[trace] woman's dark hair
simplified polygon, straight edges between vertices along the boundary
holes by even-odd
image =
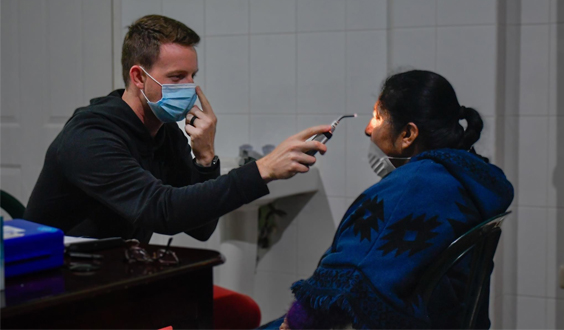
[[[444,148],[450,148],[470,150],[479,138],[483,127],[483,121],[477,111],[460,105],[452,85],[441,75],[429,71],[414,70],[390,76],[384,83],[379,99],[382,110],[389,114],[395,131],[399,132],[408,122],[413,122],[419,128],[419,135],[423,148],[428,150]],[[460,123],[461,118],[468,122],[465,130]]]

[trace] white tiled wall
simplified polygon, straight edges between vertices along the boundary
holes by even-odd
[[[470,25],[495,25],[497,22],[497,2],[489,0],[474,0],[470,1],[462,0],[437,0],[437,24],[443,26]]]
[[[516,323],[518,329],[546,329],[546,322],[547,300],[541,298],[522,296],[517,296],[516,311]]]
[[[519,115],[548,115],[549,69],[549,46],[550,48],[549,31],[550,27],[546,24],[541,25],[523,25],[521,28],[521,48],[520,52],[521,60],[521,77],[523,77],[520,82],[519,103]]]
[[[547,193],[548,173],[544,169],[548,168],[548,118],[540,116],[523,116],[519,118],[519,147],[518,151],[519,157],[519,190],[518,204],[525,206],[546,206],[547,200]]]
[[[112,4],[110,0],[92,1],[59,0],[55,1],[28,1],[2,0],[1,5],[1,38],[2,42],[1,67],[2,71],[0,113],[0,167],[1,187],[26,204],[41,170],[47,148],[76,108],[87,104],[90,98],[107,94],[111,89],[112,66],[111,28],[112,24]]]
[[[480,26],[439,27],[437,31],[437,72],[445,76],[454,85],[460,104],[477,109],[484,116],[496,114],[495,104],[496,96],[495,92],[496,74],[496,25],[478,25]]]
[[[511,166],[517,170],[518,197],[514,206],[520,211],[512,220],[517,222],[515,259],[504,259],[505,266],[516,270],[514,277],[508,272],[504,276],[508,283],[515,283],[514,287],[503,288],[509,301],[504,311],[504,327],[511,327],[511,318],[515,322],[513,326],[520,329],[564,328],[564,291],[558,287],[558,266],[564,264],[564,202],[563,196],[564,183],[562,179],[564,156],[562,147],[564,137],[560,132],[563,113],[562,87],[564,82],[564,35],[560,24],[555,23],[564,17],[564,2],[549,0],[520,0],[520,21],[507,28],[518,33],[516,45],[519,50],[519,61],[517,78],[519,82],[517,91],[511,91],[517,103],[516,109],[507,109],[510,116],[507,120],[517,124],[511,126],[516,129],[513,135],[517,141],[515,150],[506,152],[517,152],[517,164]]]
[[[244,35],[248,34],[250,25],[249,14],[249,0],[207,0],[205,3],[205,27],[204,31],[196,32],[202,35],[209,36],[225,35],[240,34]],[[229,52],[230,54],[237,53],[234,49],[233,53]]]
[[[296,72],[297,68],[296,59],[296,34],[265,34],[263,35],[251,35],[250,40],[250,112],[253,114],[260,114],[295,115],[297,110],[296,85]]]
[[[386,29],[388,21],[387,4],[387,0],[346,0],[346,30],[371,30]]]
[[[301,0],[297,2],[297,32],[342,31],[345,29],[345,23],[346,13],[345,15],[346,2],[339,0]]]
[[[249,93],[250,87],[249,66],[249,37],[244,35],[237,35],[233,36],[213,36],[205,37],[204,43],[205,48],[206,58],[205,68],[206,86],[204,90],[214,110],[218,114],[241,114],[249,112]]]
[[[436,26],[436,0],[396,0],[389,2],[390,6],[390,15],[389,19],[391,23],[389,27],[396,28],[415,27]]]
[[[517,294],[523,296],[543,297],[546,292],[547,247],[545,240],[547,236],[547,210],[543,208],[520,207],[519,210],[519,216],[517,222],[518,229],[517,240],[519,243],[517,247]]]
[[[376,101],[382,82],[387,73],[387,34],[385,30],[379,30],[377,31],[350,31],[346,33],[346,61],[345,65],[346,75],[346,83],[345,87],[346,93],[346,113],[371,114],[374,102]]]
[[[250,33],[291,33],[296,32],[296,0],[278,1],[280,0],[250,0]]]
[[[301,33],[297,34],[297,103],[298,113],[311,114],[342,114],[345,107],[345,81],[346,77],[345,68],[345,31],[338,32],[327,32]]]
[[[550,18],[549,13],[551,9],[551,0],[521,0],[521,24],[548,23]]]
[[[559,271],[559,265],[564,264],[564,258],[562,255],[562,251],[564,251],[564,242],[562,242],[560,233],[562,232],[564,224],[564,213],[563,209],[552,208],[548,208],[547,213],[547,237],[546,241],[547,245],[547,266],[546,270],[547,274],[546,285],[546,297],[562,300],[564,299],[564,290],[560,289],[554,289],[559,287],[559,280],[557,275]],[[564,323],[560,323],[561,326]]]
[[[415,69],[435,71],[436,53],[436,27],[421,27],[419,28],[404,28],[394,29],[390,31],[390,53],[389,64],[392,69],[402,71],[409,69]],[[412,50],[417,48],[417,53]]]

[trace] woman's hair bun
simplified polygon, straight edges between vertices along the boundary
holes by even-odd
[[[459,118],[467,120],[467,126],[462,137],[457,147],[460,149],[468,150],[479,140],[483,126],[483,122],[480,115],[475,109],[461,106],[460,110],[460,114]]]

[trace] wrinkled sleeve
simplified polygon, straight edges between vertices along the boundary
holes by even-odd
[[[213,166],[207,167],[197,166],[195,158],[192,158],[191,148],[186,137],[176,124],[172,124],[172,133],[177,135],[175,140],[178,145],[177,148],[178,149],[177,154],[178,168],[176,168],[175,187],[180,187],[204,182],[210,180],[217,179],[220,175],[220,162]],[[201,241],[204,241],[210,238],[217,226],[219,219],[218,217],[207,222],[203,225],[199,227],[185,232],[188,235]]]
[[[155,178],[150,172],[143,169],[136,159],[132,156],[125,143],[120,137],[112,132],[112,127],[108,127],[107,122],[92,120],[88,120],[88,124],[77,120],[72,129],[66,134],[72,134],[72,138],[66,138],[57,153],[57,159],[65,176],[71,183],[121,216],[136,225],[158,233],[170,235],[198,229],[221,216],[270,192],[262,179],[255,163],[251,163],[216,178],[204,180],[194,184],[181,187],[170,186]],[[215,177],[215,172],[208,174]]]

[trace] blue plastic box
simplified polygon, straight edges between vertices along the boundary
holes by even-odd
[[[6,278],[18,275],[34,272],[41,270],[58,267],[63,265],[64,251],[64,233],[59,229],[19,219],[8,221],[4,221],[3,232],[4,239],[5,275]]]

